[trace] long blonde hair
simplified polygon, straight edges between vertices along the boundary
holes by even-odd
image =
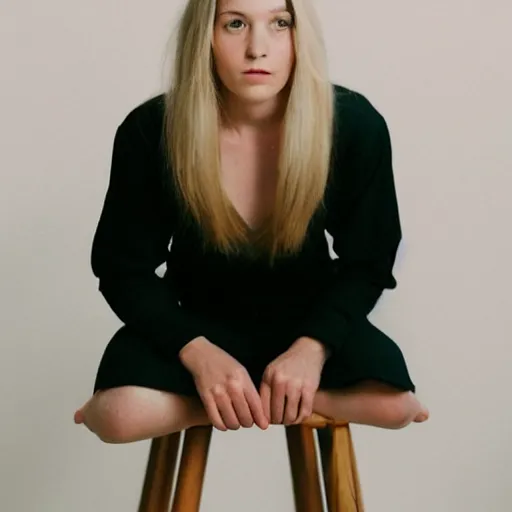
[[[212,54],[212,42],[217,0],[189,0],[178,24],[177,44],[171,82],[165,96],[165,134],[167,158],[179,196],[183,204],[201,228],[210,244],[225,254],[237,253],[245,247],[255,245],[267,255],[272,264],[276,256],[296,253],[304,241],[311,218],[322,203],[330,166],[333,110],[333,87],[329,80],[324,43],[318,18],[309,0],[288,0],[287,4],[294,18],[295,65],[292,73],[278,166],[278,175],[275,202],[271,217],[258,232],[256,238],[235,209],[223,189],[220,176],[219,126],[221,101]]]

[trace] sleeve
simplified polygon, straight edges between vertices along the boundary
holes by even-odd
[[[203,334],[204,324],[181,307],[172,287],[156,274],[156,269],[165,261],[175,222],[171,213],[165,207],[155,151],[149,148],[136,119],[129,115],[117,129],[114,140],[109,183],[101,214],[92,244],[91,264],[94,275],[99,279],[99,289],[112,310],[124,324],[132,328],[168,356],[176,356],[181,348],[196,337]]]
[[[301,334],[322,342],[334,353],[341,349],[354,321],[365,317],[371,312],[384,289],[394,289],[397,283],[392,273],[398,247],[402,237],[392,165],[392,151],[389,130],[383,117],[379,114],[373,116],[367,126],[359,130],[343,164],[344,170],[336,168],[335,173],[348,173],[347,181],[339,180],[350,191],[342,193],[340,187],[336,187],[327,204],[326,229],[333,239],[333,248],[338,258],[334,260],[335,277],[304,323]]]

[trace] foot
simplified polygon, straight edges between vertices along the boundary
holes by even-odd
[[[74,420],[75,424],[80,424],[84,423],[85,419],[85,418],[84,414],[81,409],[80,409],[76,411],[74,415]]]
[[[91,397],[85,404],[74,413],[74,422],[77,424],[81,424],[85,423],[85,418],[86,410],[91,401],[93,397]]]
[[[413,421],[417,423],[421,423],[429,419],[429,412],[427,408],[423,407],[422,408],[421,410],[414,419]]]

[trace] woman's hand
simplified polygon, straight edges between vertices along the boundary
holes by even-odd
[[[260,389],[260,394],[265,414],[270,423],[288,425],[301,423],[312,414],[314,397],[318,388],[323,367],[328,356],[326,347],[318,341],[308,338],[299,338],[291,347],[268,365],[264,373]]]
[[[254,384],[245,367],[229,354],[203,337],[199,337],[188,344],[180,351],[180,359],[193,376],[195,384],[209,418],[215,428],[222,431],[230,430],[237,430],[242,426],[247,428],[252,427],[255,422],[261,429],[266,429],[269,425],[264,413],[260,397]]]

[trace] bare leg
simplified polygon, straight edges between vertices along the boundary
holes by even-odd
[[[192,426],[210,424],[206,411],[199,399],[136,386],[125,386],[98,392],[74,414],[74,421],[78,424],[83,424],[105,442],[112,443],[125,443],[158,437],[186,429]]]
[[[427,420],[429,416],[428,410],[422,406],[413,393],[401,391],[391,386],[375,381],[366,381],[345,390],[319,390],[315,396],[314,411],[324,416],[359,424],[363,424],[392,429],[402,428],[413,422],[422,422]]]
[[[158,437],[199,425],[207,425],[211,424],[203,405],[199,399],[136,386],[126,386],[98,392],[75,413],[74,419],[76,424],[83,424],[105,442],[112,443],[125,443]],[[368,381],[341,391],[329,391],[319,390],[315,396],[314,411],[324,416],[356,423],[394,429],[401,428],[407,425],[412,421],[421,422],[428,419],[429,413],[410,392],[403,392],[379,382]]]

